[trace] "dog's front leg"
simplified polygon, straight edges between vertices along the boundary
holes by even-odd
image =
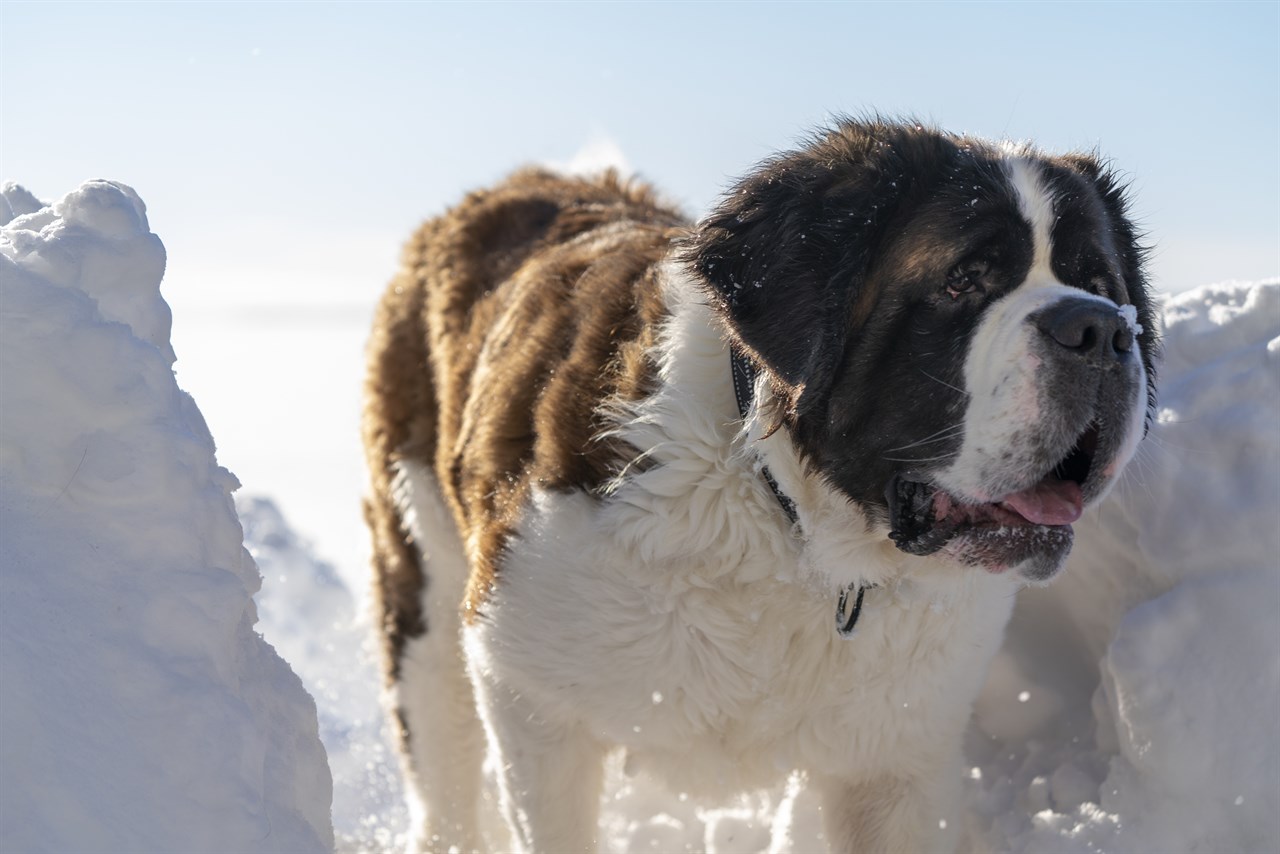
[[[592,854],[597,850],[598,815],[605,749],[579,722],[554,719],[527,699],[482,674],[475,681],[479,707],[488,734],[491,754],[497,771],[501,806],[516,850],[525,854]]]
[[[835,778],[817,781],[823,800],[826,832],[832,854],[930,854],[955,852],[960,841],[959,813],[960,779],[948,765],[947,772],[928,779],[910,780],[887,776],[857,783]]]

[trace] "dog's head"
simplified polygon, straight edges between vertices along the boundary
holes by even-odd
[[[851,499],[907,553],[935,554],[994,571],[1014,569],[1028,580],[1046,580],[1060,568],[1072,544],[1071,523],[1106,493],[1140,441],[1154,398],[1155,321],[1142,267],[1143,253],[1115,177],[1092,155],[1048,156],[1024,147],[1000,146],[911,124],[843,121],[802,149],[772,159],[742,181],[698,229],[687,250],[687,262],[704,284],[733,342],[765,372],[783,406],[778,417],[810,468]]]

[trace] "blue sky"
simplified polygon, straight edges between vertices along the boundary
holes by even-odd
[[[765,3],[425,4],[403,3],[6,3],[2,7],[3,174],[50,198],[88,177],[112,177],[133,185],[148,203],[153,226],[170,248],[171,276],[187,293],[289,302],[308,299],[370,300],[394,260],[395,247],[419,219],[523,161],[566,160],[591,137],[614,139],[634,167],[696,215],[752,163],[839,112],[910,113],[954,130],[1035,140],[1049,149],[1100,148],[1133,180],[1137,212],[1156,246],[1156,285],[1176,290],[1214,279],[1255,278],[1280,272],[1280,18],[1277,3]]]

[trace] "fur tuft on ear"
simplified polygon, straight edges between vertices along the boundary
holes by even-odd
[[[921,125],[843,119],[799,151],[788,152],[763,163],[732,190],[720,205],[697,227],[682,255],[701,281],[735,345],[770,377],[776,391],[788,402],[786,418],[802,415],[831,383],[840,366],[859,295],[885,231],[905,201],[917,195],[957,147],[951,137]]]

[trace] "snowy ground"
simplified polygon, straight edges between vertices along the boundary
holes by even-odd
[[[235,500],[246,544],[262,574],[257,627],[316,699],[314,716],[293,675],[248,629],[256,574],[242,555],[226,493],[234,479],[216,465],[201,416],[172,381],[167,308],[155,291],[164,255],[128,190],[80,189],[62,202],[60,233],[49,213],[11,223],[1,247],[25,272],[4,267],[0,455],[4,547],[0,555],[0,850],[73,850],[94,831],[113,833],[121,848],[162,850],[175,839],[240,839],[242,850],[313,850],[324,845],[328,774],[317,763],[316,727],[332,771],[332,821],[340,852],[395,848],[406,818],[379,700],[364,616],[354,407],[366,310],[337,307],[283,317],[261,307],[230,324],[226,312],[176,318],[179,381],[194,393],[221,442],[218,459],[247,481]],[[1280,628],[1280,283],[1204,287],[1169,300],[1160,417],[1129,476],[1106,504],[1081,521],[1069,571],[1048,590],[1024,591],[966,738],[969,839],[974,850],[1023,852],[1276,851],[1280,844]],[[614,761],[604,797],[601,851],[809,852],[823,850],[816,803],[800,778],[727,804],[704,804],[626,774]],[[39,205],[11,188],[5,195],[16,216]],[[287,785],[261,771],[288,767]],[[141,822],[158,832],[129,838]],[[318,540],[337,563],[316,554]]]

